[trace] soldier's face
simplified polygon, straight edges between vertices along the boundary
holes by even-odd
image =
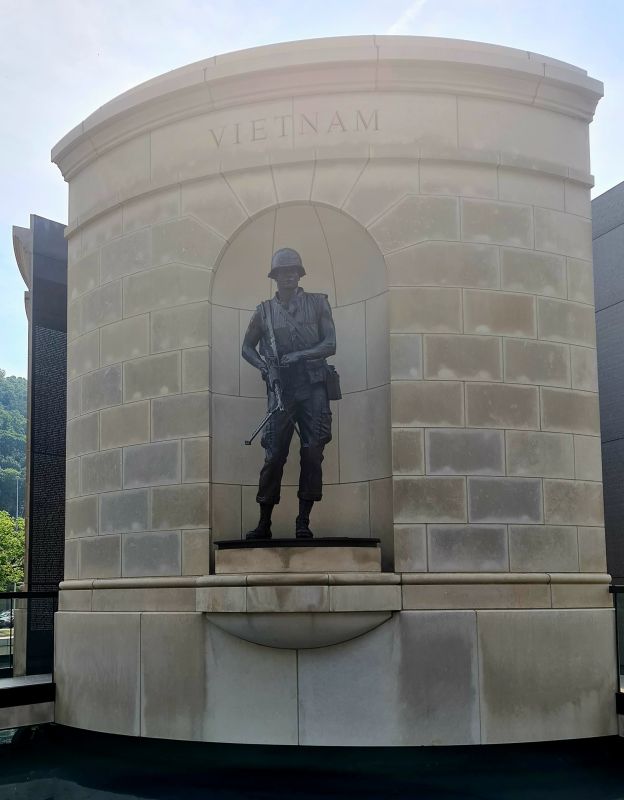
[[[297,268],[293,267],[285,267],[280,269],[277,272],[275,280],[276,280],[278,291],[291,290],[297,288],[299,281],[299,272]]]

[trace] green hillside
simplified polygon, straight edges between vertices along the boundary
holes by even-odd
[[[23,377],[6,376],[6,372],[0,368],[0,508],[15,516],[16,504],[16,485],[19,478],[19,516],[23,516],[24,510],[23,498],[25,471],[26,445],[27,381]]]

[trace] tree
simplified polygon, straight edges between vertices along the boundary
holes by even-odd
[[[22,516],[24,512],[23,496],[24,492],[27,422],[26,417],[27,395],[27,382],[24,378],[13,376],[7,377],[5,371],[0,368],[0,508],[15,514],[16,485],[19,480],[20,504],[17,513]]]
[[[24,577],[25,532],[24,530],[24,518],[17,518],[17,525],[15,519],[5,511],[0,511],[0,591],[11,591],[13,584],[22,584]]]

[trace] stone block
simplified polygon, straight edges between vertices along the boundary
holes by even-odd
[[[533,232],[531,207],[508,203],[469,199],[461,199],[461,215],[462,239],[466,241],[489,243],[528,248],[533,247]]]
[[[563,478],[574,478],[574,444],[572,435],[538,432],[508,430],[506,434],[506,460],[508,475]]]
[[[455,288],[403,287],[390,290],[390,333],[460,333],[462,329],[462,304],[461,291]]]
[[[93,593],[93,612],[131,612],[135,611],[148,612],[196,612],[196,590],[194,586],[179,586],[175,587],[159,586],[150,586],[151,581],[147,580],[142,588],[96,588]],[[134,536],[140,534],[128,534]]]
[[[455,477],[394,477],[394,518],[396,523],[437,522],[466,522],[466,485],[465,478]]]
[[[149,400],[125,404],[112,408],[105,409],[100,412],[100,446],[102,450],[123,446],[145,443],[149,441],[150,429],[150,413]]]
[[[77,458],[66,461],[66,498],[74,498],[80,494],[80,458]]]
[[[594,280],[592,264],[590,261],[568,258],[567,263],[568,299],[582,303],[594,305]]]
[[[212,338],[213,346],[211,352],[211,387],[215,393],[227,395],[238,395],[240,391],[240,369],[239,364],[241,359],[240,322],[238,310],[214,305],[212,309]]]
[[[246,213],[228,183],[222,176],[218,176],[201,181],[185,183],[182,187],[180,212],[185,215],[189,215],[206,224],[224,240],[228,240],[233,232],[241,226],[248,218]],[[193,142],[193,151],[197,145]]]
[[[198,436],[207,436],[210,431],[209,425],[210,417],[210,397],[208,393],[199,393],[195,393],[159,398],[152,400],[152,439],[156,440]]]
[[[392,469],[393,475],[401,474],[406,475],[416,475],[425,473],[424,462],[424,437],[422,429],[414,428],[392,428]]]
[[[124,363],[124,402],[128,402],[170,394],[177,394],[180,390],[180,356],[178,352],[161,354],[138,359]]]
[[[505,378],[506,382],[565,387],[570,387],[570,369],[569,350],[567,345],[519,339],[505,339],[503,344],[504,352]]]
[[[476,383],[466,385],[466,417],[468,426],[479,427],[527,429],[539,429],[539,393],[536,387],[520,385]]]
[[[202,739],[204,710],[206,702],[205,649],[205,623],[200,613],[146,613],[141,616],[141,732],[143,736],[177,740],[196,741]],[[177,680],[170,680],[174,673]],[[181,652],[185,658],[180,659]]]
[[[544,511],[545,523],[559,525],[600,526],[604,525],[604,516],[602,484],[597,482],[554,480],[544,480]]]
[[[428,161],[424,160],[420,162],[420,189],[423,194],[435,194],[490,198],[496,199],[498,195],[497,176],[497,169],[495,165],[489,165],[463,162]]]
[[[70,420],[80,415],[82,408],[82,382],[80,378],[69,381],[67,385],[67,419]]]
[[[576,347],[570,346],[572,388],[587,391],[598,392],[598,382],[596,350],[592,348]]]
[[[262,741],[268,744],[296,745],[298,741],[297,686],[297,654],[292,650],[263,647],[234,637],[209,623],[206,629],[205,673],[207,677],[206,703],[203,738],[208,741],[251,743]],[[263,686],[262,692],[257,691],[258,684]],[[255,680],[248,680],[251,673]]]
[[[344,211],[366,227],[408,194],[418,192],[419,180],[418,165],[413,162],[399,161],[381,162],[371,158],[356,183],[352,186],[343,206]]]
[[[591,202],[590,189],[586,185],[572,181],[565,181],[565,211],[569,213],[591,218],[592,214],[591,209]]]
[[[81,460],[81,481],[82,491],[87,494],[118,490],[122,488],[122,467],[121,448],[83,456]]]
[[[333,586],[329,586],[330,606],[331,611],[336,612],[394,611],[399,611],[401,607],[401,587],[397,585],[355,586]]]
[[[66,539],[64,549],[64,580],[71,580],[79,578],[79,540],[74,540]]]
[[[182,353],[182,392],[190,392],[206,390],[210,389],[210,363],[211,349],[208,347],[199,347],[201,348],[185,349]]]
[[[253,428],[253,421],[262,419],[266,413],[266,401],[259,398],[243,398],[214,394],[212,398],[212,416],[211,420],[213,435],[212,466],[212,479],[218,483],[239,483],[257,485],[258,475],[264,459],[264,452],[257,437],[251,447],[245,447],[244,440]],[[293,445],[292,457],[296,458],[296,449]]]
[[[120,536],[116,535],[100,536],[80,539],[79,578],[104,578],[119,577],[121,573],[121,547]]]
[[[427,572],[427,548],[426,525],[394,525],[394,571],[399,572]]]
[[[546,430],[585,434],[598,435],[600,431],[598,399],[597,394],[559,389],[542,388],[541,393],[542,430]]]
[[[198,587],[197,592],[197,610],[206,613],[246,613],[246,586],[211,586],[209,587]]]
[[[394,287],[407,286],[430,285],[484,288],[498,288],[499,282],[498,247],[487,245],[452,242],[432,241],[418,244],[390,254],[386,257],[389,285]]]
[[[273,613],[296,612],[326,612],[330,611],[329,598],[329,586],[287,586],[279,585],[277,586],[248,586],[246,592],[246,607],[247,613]]]
[[[277,199],[272,174],[270,168],[258,168],[241,171],[228,172],[224,177],[239,202],[250,217],[266,209],[277,205]],[[319,161],[316,166],[317,170],[315,174],[315,185],[322,165]],[[357,175],[361,172],[362,164],[356,162]],[[343,200],[347,190],[342,184],[343,194]],[[338,203],[334,205],[340,207],[343,203]],[[322,177],[318,179],[322,182]]]
[[[390,371],[389,324],[388,291],[365,301],[366,333],[366,381],[369,388],[377,387],[390,381]]]
[[[125,233],[152,225],[161,221],[174,218],[179,216],[179,188],[176,186],[168,190],[164,190],[134,199],[124,204],[123,209],[123,229]]]
[[[336,339],[341,343],[333,360],[341,378],[341,387],[343,394],[365,389],[367,385],[366,333],[365,320],[365,303],[361,302],[335,309],[333,314],[336,330]],[[253,374],[255,379],[258,371],[254,369]],[[249,391],[243,392],[249,396]],[[254,381],[254,388],[258,383]]]
[[[207,575],[210,571],[210,530],[208,529],[181,531],[182,575]]]
[[[601,442],[599,437],[585,436],[580,436],[574,435],[574,449],[575,477],[579,480],[598,481],[602,481],[602,457]]]
[[[419,427],[427,426],[436,427],[464,426],[464,392],[462,383],[423,381],[393,383],[391,389],[392,411],[392,426]]]
[[[210,480],[210,439],[206,437],[195,439],[186,439],[182,441],[182,482],[201,482]]]
[[[605,541],[605,533],[603,528],[597,527],[578,527],[579,567],[581,572],[605,573],[607,569]]]
[[[122,378],[120,365],[112,365],[83,376],[82,381],[82,407],[84,412],[97,410],[111,406],[118,405],[122,402]]]
[[[391,379],[396,380],[417,380],[422,378],[422,336],[415,334],[391,334],[390,339],[390,363]]]
[[[124,448],[123,470],[124,478],[124,488],[130,488],[168,484],[179,484],[181,479],[181,447],[179,441],[171,441],[132,446]]]
[[[67,354],[68,366],[68,379],[72,379],[89,372],[91,372],[99,367],[99,331],[95,331],[79,337],[68,343],[68,350]]]
[[[609,585],[605,583],[564,583],[559,580],[551,586],[553,608],[598,608],[613,609],[613,595],[609,593]]]
[[[579,567],[578,544],[576,528],[572,527],[543,525],[517,526],[511,525],[509,529],[509,543],[510,569],[514,572],[578,572]]]
[[[383,253],[389,253],[423,241],[434,240],[455,241],[459,239],[459,214],[458,203],[455,198],[429,196],[407,195],[367,228]]]
[[[120,321],[104,327],[100,331],[101,339],[100,345],[101,359],[101,365],[103,366],[136,358],[149,354],[149,315],[145,314]]]
[[[105,614],[60,612],[56,615],[55,648],[55,676],[56,690],[55,721],[60,724],[121,735],[138,736],[140,731],[140,614]]]
[[[122,573],[124,577],[163,576],[181,575],[181,543],[179,531],[148,531],[137,533],[127,533],[122,538]]]
[[[92,605],[92,591],[85,589],[81,590],[61,591],[59,594],[58,611],[85,611],[90,612]]]
[[[523,170],[504,167],[499,167],[498,172],[500,200],[524,203],[536,206],[563,210],[564,204],[564,181],[556,176],[548,175],[531,170]]]
[[[66,506],[65,534],[67,538],[94,536],[98,533],[98,515],[97,496],[92,495],[72,499],[67,501]]]
[[[535,338],[536,332],[535,301],[533,297],[521,294],[472,290],[465,290],[463,303],[464,313],[464,330],[468,333],[487,335],[500,335],[531,338]]]
[[[506,609],[551,608],[550,588],[545,581],[543,584],[526,584],[522,583],[506,584],[479,583],[475,584],[446,584],[402,585],[403,609],[437,610],[442,609]]]
[[[510,291],[525,292],[532,294],[565,298],[567,294],[565,257],[561,256],[529,250],[501,248],[501,287]]]
[[[426,470],[428,474],[450,475],[465,474],[480,474],[501,475],[505,474],[504,441],[502,431],[476,430],[438,429],[426,431]]]
[[[612,612],[586,609],[569,610],[495,611],[478,613],[482,741],[488,744],[613,735],[616,731],[615,715],[613,711],[613,693],[615,689],[613,621]],[[533,691],[526,693],[525,675],[533,674]],[[586,633],[579,638],[578,630]]]
[[[67,438],[66,453],[68,458],[99,450],[99,413],[94,413],[75,418],[67,422]]]
[[[111,492],[100,495],[99,499],[100,509],[100,533],[107,534],[143,531],[148,529],[148,508],[149,494],[147,489],[134,491]]]
[[[85,333],[121,319],[122,315],[122,293],[121,280],[102,286],[83,296],[82,300],[81,321],[81,333]]]
[[[101,278],[103,284],[134,273],[147,269],[152,266],[151,232],[148,228],[144,228],[108,242],[102,247],[101,256]]]
[[[206,528],[210,526],[209,509],[209,486],[202,484],[189,484],[177,486],[166,486],[154,488],[152,492],[152,526],[156,529],[195,528]]]
[[[379,547],[298,547],[267,547],[237,550],[231,549],[217,549],[215,553],[215,573],[220,574],[283,573],[379,572],[381,568],[381,553]]]
[[[581,259],[591,260],[591,221],[577,216],[554,210],[536,208],[534,213],[535,225],[535,248],[539,250],[561,254]]]
[[[454,526],[450,525],[428,525],[428,567],[430,572],[493,572],[509,570],[509,558],[506,526],[502,525],[495,526],[473,525]]]
[[[105,244],[105,243],[122,235],[122,213],[121,208],[117,208],[96,218],[94,221],[87,224],[82,228],[81,244],[83,253],[89,253]]]
[[[298,653],[299,720],[299,742],[303,745],[338,746],[347,742],[352,746],[407,746],[479,742],[478,684],[475,622],[474,613],[460,612],[422,613],[405,611],[363,636],[333,647],[303,650]],[[445,671],[440,669],[440,664],[462,664],[462,669]]]
[[[377,388],[346,395],[341,402],[339,433],[340,476],[341,482],[355,482],[391,476],[390,405],[389,391],[387,385]]]
[[[542,489],[541,480],[526,478],[490,478],[470,477],[468,481],[468,517],[471,522],[498,523],[541,523],[543,519],[542,502]]]
[[[302,161],[298,163],[273,164],[272,169],[278,203],[297,202],[308,198],[312,192],[313,171],[314,165],[308,161]]]
[[[240,485],[221,484],[211,483],[212,528],[214,540],[241,538],[241,524],[242,502]]]
[[[75,300],[82,295],[95,289],[100,285],[100,251],[98,250],[68,265],[68,299],[70,302]]]
[[[592,347],[596,345],[596,327],[594,311],[591,306],[566,301],[539,297],[537,301],[539,339],[556,341]]]
[[[489,336],[445,335],[425,335],[424,340],[424,373],[426,379],[451,380],[490,380],[497,381],[502,380],[502,357],[500,340]]]
[[[209,299],[212,271],[178,264],[171,264],[166,266],[153,269],[127,277],[123,279],[123,315],[127,317],[163,308],[193,303]]]
[[[155,225],[152,229],[152,240],[153,266],[171,263],[179,263],[194,266],[212,268],[217,262],[219,254],[225,243],[223,238],[191,217],[186,217]]]

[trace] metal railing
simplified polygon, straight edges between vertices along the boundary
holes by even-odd
[[[610,592],[614,595],[614,600],[616,623],[616,644],[618,667],[619,692],[624,692],[624,584],[612,584],[609,588]]]
[[[58,590],[44,592],[0,592],[0,678],[14,677],[25,675],[46,673],[52,671],[53,658],[54,614],[58,608]]]

